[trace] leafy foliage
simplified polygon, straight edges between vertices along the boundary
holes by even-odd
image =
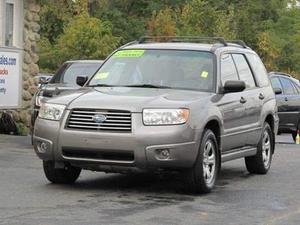
[[[77,59],[104,58],[117,46],[139,38],[144,35],[165,36],[179,35],[184,36],[222,36],[228,39],[241,39],[260,54],[269,70],[278,70],[300,75],[300,9],[296,5],[297,1],[293,0],[173,0],[77,0],[40,0],[42,5],[41,16],[40,66],[43,70],[54,71],[61,62],[68,59]]]
[[[179,31],[178,34],[184,36],[188,35],[195,36],[213,37],[214,36],[222,36],[231,40],[234,36],[234,34],[231,30],[232,14],[230,10],[227,15],[225,10],[218,9],[217,7],[211,5],[208,1],[204,0],[192,0],[181,9],[176,11],[181,12],[179,15],[178,22]]]
[[[167,8],[163,10],[158,12],[158,14],[155,10],[151,18],[148,22],[148,35],[153,36],[175,36],[176,32],[176,23],[174,19],[172,14],[172,10],[169,8]]]
[[[60,58],[64,60],[72,58],[73,59],[85,59],[104,58],[116,48],[118,43],[119,39],[113,36],[111,30],[111,25],[107,22],[103,22],[98,19],[83,15],[77,17],[69,23],[67,27],[65,27],[64,32],[58,39],[57,43],[55,47],[60,49]]]
[[[113,36],[112,31],[111,23],[107,21],[102,21],[94,17],[90,17],[88,11],[88,0],[77,0],[76,3],[67,1],[64,2],[58,1],[61,8],[65,4],[67,8],[63,10],[62,9],[58,9],[52,5],[44,5],[42,11],[46,12],[46,15],[52,14],[56,16],[53,19],[54,23],[44,23],[48,24],[42,32],[41,39],[39,43],[40,51],[40,58],[39,65],[41,69],[48,72],[56,70],[64,61],[72,59],[103,59],[118,46],[119,40],[120,38]],[[63,30],[50,36],[51,29],[56,27],[56,23],[63,26],[59,28]]]

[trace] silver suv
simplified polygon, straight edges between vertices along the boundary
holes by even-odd
[[[43,161],[45,175],[52,183],[74,183],[83,169],[108,172],[155,171],[174,170],[186,173],[191,191],[204,193],[212,190],[222,163],[233,159],[244,158],[248,171],[252,173],[266,174],[270,167],[274,150],[275,134],[278,128],[278,120],[275,97],[265,68],[258,55],[241,41],[226,41],[221,38],[210,38],[166,37],[163,42],[158,42],[149,36],[120,48],[110,55],[95,75],[87,82],[78,76],[78,84],[85,85],[81,89],[49,100],[42,105],[34,129],[34,147],[37,154]]]

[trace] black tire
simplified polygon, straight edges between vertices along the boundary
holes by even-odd
[[[81,170],[81,168],[74,167],[70,165],[67,165],[62,169],[55,168],[55,164],[54,161],[43,161],[43,166],[45,175],[50,182],[57,184],[71,184],[75,182],[78,178],[80,174]]]
[[[292,135],[294,142],[296,142],[297,132],[298,131],[294,131],[293,130]]]
[[[296,142],[297,132],[300,128],[300,122],[299,122],[296,128],[296,131],[294,131],[293,130],[292,135],[294,142]],[[300,119],[299,118],[299,120],[300,120]]]
[[[204,132],[201,142],[199,151],[197,159],[194,166],[188,171],[187,176],[189,187],[188,185],[188,190],[193,193],[210,193],[213,188],[220,168],[220,164],[219,151],[217,141],[215,135],[211,130],[207,129]],[[209,157],[206,158],[207,160],[206,159],[207,164],[205,163],[205,152],[207,148],[208,143],[210,143],[214,149],[215,150],[211,150],[214,151],[215,156],[214,158],[215,162],[214,171],[212,171],[211,176],[211,181],[207,182],[208,176],[204,175],[204,167],[208,168],[206,167],[212,168],[213,165],[208,165],[209,159]]]
[[[258,174],[265,174],[269,171],[271,164],[272,160],[272,156],[274,152],[274,136],[269,124],[268,123],[264,123],[262,134],[259,143],[257,147],[257,153],[255,156],[245,157],[245,162],[247,170],[251,173]],[[264,136],[268,134],[268,137]]]

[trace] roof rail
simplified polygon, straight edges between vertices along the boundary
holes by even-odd
[[[188,36],[144,36],[139,39],[138,43],[142,43],[157,42],[165,41],[170,42],[214,42],[214,44],[219,43],[223,45],[224,46],[229,46],[232,44],[238,45],[242,47],[243,48],[248,48],[244,41],[240,40],[226,40],[222,37],[208,37]]]
[[[272,71],[268,73],[270,74],[274,74],[277,75],[275,74],[289,77],[293,77],[291,75],[283,72]]]
[[[228,46],[228,44],[223,37],[206,37],[188,36],[144,36],[139,39],[139,43],[159,42],[161,41],[176,42],[217,42],[223,44],[224,46]]]
[[[244,48],[248,48],[248,47],[245,43],[244,41],[240,40],[226,40],[226,41],[229,45],[231,43],[239,45],[243,47]]]
[[[138,44],[140,42],[136,40],[134,41],[132,41],[125,44],[119,47],[118,49],[122,49],[126,47],[134,44]]]

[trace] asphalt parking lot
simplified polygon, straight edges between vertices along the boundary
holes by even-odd
[[[74,186],[64,186],[49,184],[44,176],[41,165],[41,161],[35,156],[28,137],[0,136],[0,224],[39,224],[43,225],[50,224],[74,225],[93,224],[171,224],[227,224],[238,225],[242,224],[287,225],[300,225],[300,146],[293,144],[290,135],[282,135],[277,137],[276,152],[270,172],[266,175],[250,175],[246,170],[243,159],[224,164],[215,189],[211,194],[194,196],[186,193],[181,178],[174,174],[159,176],[142,174],[132,175],[107,174],[84,171]]]

